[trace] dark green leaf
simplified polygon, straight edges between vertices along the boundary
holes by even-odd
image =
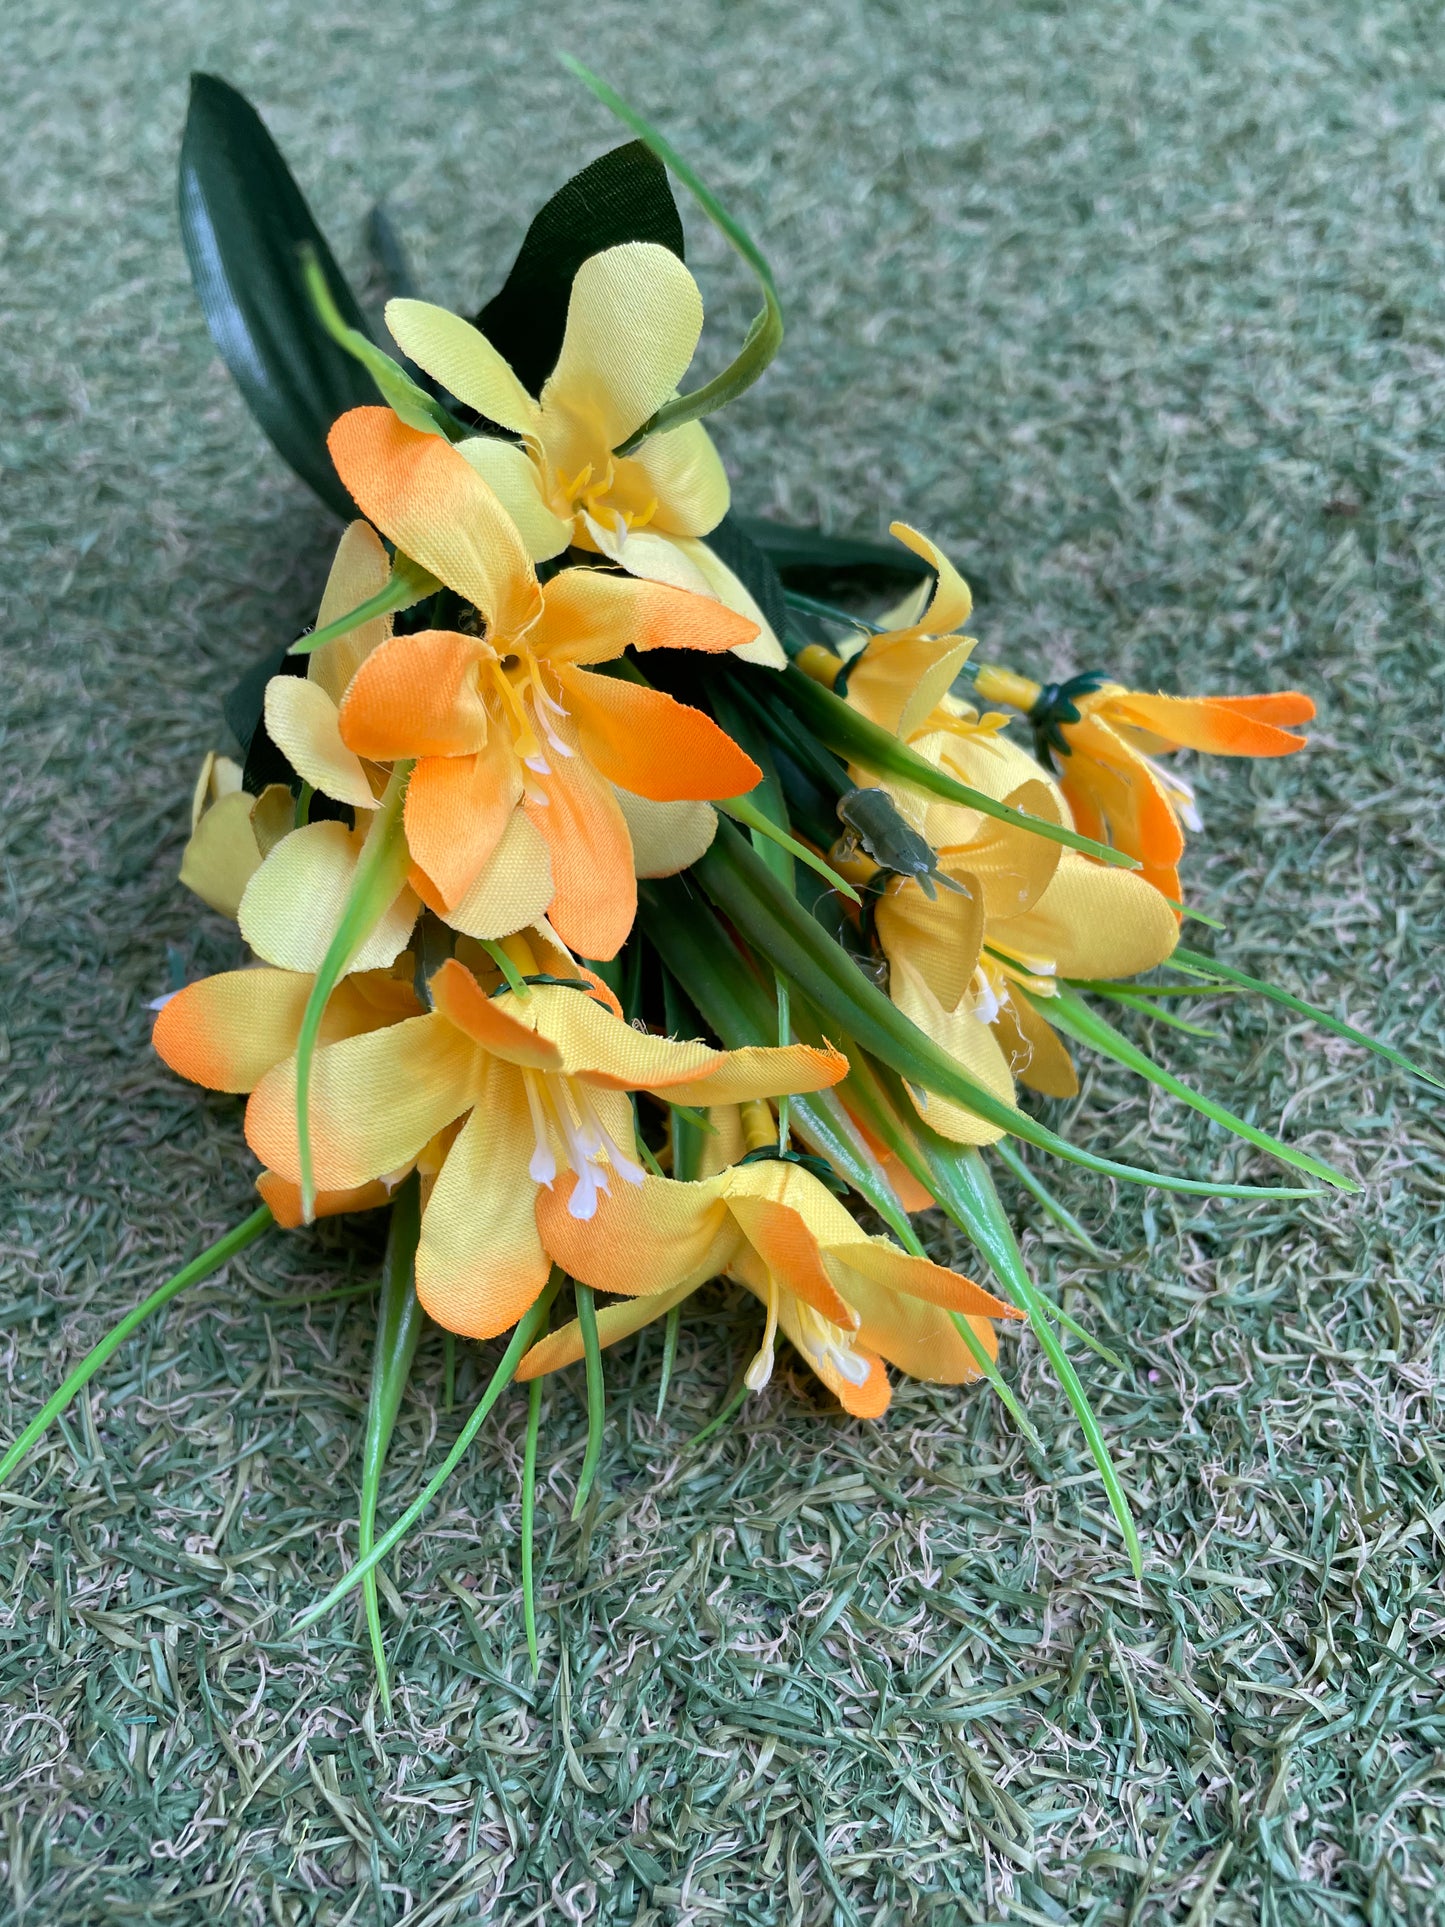
[[[503,288],[476,316],[476,322],[531,392],[538,394],[560,353],[573,279],[582,262],[600,251],[635,240],[664,245],[681,259],[685,250],[682,226],[663,165],[642,141],[633,141],[606,153],[567,182],[535,216]]]
[[[196,292],[212,338],[261,427],[290,466],[338,514],[349,519],[356,513],[331,464],[325,441],[332,422],[349,408],[375,402],[375,388],[363,369],[327,336],[306,293],[300,250],[312,247],[347,325],[367,333],[362,313],[281,154],[253,108],[235,89],[213,75],[193,74],[191,100],[180,156],[179,201],[182,236]]]
[[[832,574],[883,571],[918,581],[932,574],[927,562],[899,543],[886,544],[865,539],[830,535],[818,530],[791,527],[762,517],[731,517],[737,529],[766,554],[774,569],[781,574],[803,570]]]
[[[769,556],[751,537],[741,520],[730,511],[706,538],[708,546],[742,583],[754,599],[775,635],[782,640],[788,633],[788,613],[782,582]]]

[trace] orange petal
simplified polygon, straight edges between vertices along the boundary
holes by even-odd
[[[662,647],[721,652],[746,644],[758,635],[758,625],[705,595],[637,577],[604,573],[596,569],[572,568],[563,570],[545,585],[543,615],[528,639],[538,654],[553,663],[593,663],[613,659],[629,647],[642,651]]]
[[[697,1285],[685,1284],[665,1292],[620,1301],[601,1308],[596,1313],[597,1336],[602,1350],[616,1343],[664,1315],[698,1289]],[[527,1352],[520,1363],[516,1376],[524,1383],[582,1360],[585,1348],[580,1323],[574,1320],[544,1337]]]
[[[476,637],[445,631],[425,631],[389,639],[372,652],[354,675],[340,707],[340,738],[355,754],[379,761],[432,756],[459,756],[479,750],[488,740],[488,714],[477,683],[476,666],[490,651]]]
[[[857,1280],[861,1276],[886,1291],[921,1299],[945,1310],[987,1317],[1018,1318],[1023,1315],[965,1276],[922,1257],[905,1253],[885,1237],[874,1237],[828,1248],[823,1255],[826,1268],[845,1298],[851,1300],[858,1294]]]
[[[327,441],[337,473],[366,516],[407,555],[477,607],[492,626],[508,636],[522,632],[541,606],[535,573],[519,533],[493,491],[459,453],[441,437],[408,428],[386,407],[365,407],[349,411],[334,422]]]
[[[563,1068],[563,1054],[556,1044],[537,1032],[535,1015],[528,1006],[539,999],[540,991],[526,1002],[509,995],[503,998],[489,998],[470,971],[454,957],[446,960],[432,977],[429,985],[435,1010],[490,1052],[517,1066],[557,1072]]]
[[[268,968],[253,968],[213,975],[188,986],[167,1002],[158,1015],[151,1041],[171,1070],[207,1088],[238,1093],[248,1092],[277,1064],[292,1054],[314,980],[309,974]],[[350,978],[336,987],[322,1020],[321,1041],[329,1043],[376,1028],[392,1018],[378,1010],[372,998]]]
[[[570,1173],[536,1196],[536,1214],[543,1241],[551,1258],[574,1277],[598,1290],[631,1297],[652,1295],[688,1284],[700,1284],[723,1270],[740,1240],[726,1208],[710,1184],[685,1184],[648,1175],[639,1186],[612,1178],[610,1193],[599,1196],[594,1216],[584,1220],[572,1216],[567,1206],[576,1181]]]
[[[1291,754],[1304,746],[1304,738],[1292,735],[1235,703],[1130,692],[1107,703],[1111,720],[1148,730],[1178,746],[1216,754],[1257,757],[1270,757]],[[1245,703],[1270,702],[1267,698],[1244,698]]]
[[[585,756],[604,775],[623,788],[656,801],[706,800],[745,794],[763,779],[761,769],[711,718],[657,690],[566,665],[558,671]]]
[[[788,1206],[763,1197],[731,1195],[728,1208],[763,1266],[784,1286],[846,1332],[856,1329],[857,1315],[850,1303],[840,1296],[821,1257],[817,1240],[799,1213]]]
[[[440,892],[448,909],[460,903],[498,846],[522,793],[520,777],[510,744],[497,731],[485,748],[470,756],[427,756],[418,762],[409,779],[403,808],[408,850]]]
[[[629,833],[612,788],[579,754],[566,759],[554,753],[549,774],[538,779],[548,799],[546,806],[529,799],[524,804],[526,816],[546,841],[550,852],[554,893],[547,917],[561,939],[572,952],[603,961],[614,957],[630,932],[636,914],[636,885]]]
[[[375,1181],[352,1189],[319,1191],[316,1196],[312,1217],[317,1218],[379,1208],[390,1202],[393,1192],[385,1183]],[[256,1180],[256,1189],[282,1228],[299,1229],[306,1221],[302,1214],[300,1186],[267,1169]]]
[[[1313,719],[1317,713],[1315,703],[1306,693],[1290,690],[1262,694],[1235,696],[1216,696],[1208,699],[1215,705],[1234,710],[1258,722],[1280,725],[1300,725]]]

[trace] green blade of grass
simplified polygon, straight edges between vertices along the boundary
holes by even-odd
[[[813,730],[820,741],[848,762],[884,774],[1120,868],[1138,869],[1137,859],[1056,823],[1018,811],[934,767],[893,734],[870,721],[835,694],[791,664],[776,675],[778,693]]]
[[[663,1353],[656,1409],[656,1417],[660,1420],[664,1409],[676,1358],[681,1322],[681,1304],[671,1307],[666,1315]]]
[[[327,643],[349,634],[367,622],[386,615],[400,612],[436,593],[442,586],[438,579],[399,552],[393,559],[391,575],[382,589],[347,613],[296,641],[287,652],[292,655],[306,655]]]
[[[534,1678],[540,1673],[535,1598],[535,1523],[536,1477],[542,1394],[542,1379],[531,1380],[528,1387],[528,1416],[525,1440],[521,1516],[521,1555],[524,1622],[529,1658]]]
[[[269,1207],[263,1205],[168,1279],[122,1319],[89,1351],[0,1459],[0,1486],[72,1401],[123,1343],[140,1326],[184,1290],[210,1276],[272,1226],[275,1222]]]
[[[1288,1145],[1196,1091],[1156,1063],[1064,985],[1060,983],[1056,995],[1046,999],[1033,997],[1018,987],[1018,991],[1043,1019],[1066,1035],[1131,1070],[1216,1123],[1283,1162],[1346,1193],[1355,1194],[1361,1187],[1325,1162]]]
[[[690,872],[743,936],[775,968],[782,969],[808,1001],[869,1053],[912,1083],[961,1104],[988,1123],[1099,1174],[1193,1195],[1246,1197],[1310,1195],[1297,1189],[1228,1185],[1158,1173],[1119,1163],[1069,1143],[971,1078],[857,969],[849,957],[777,882],[733,826],[724,820],[710,849]],[[653,941],[664,950],[669,933],[653,919]]]
[[[380,1485],[387,1450],[410,1375],[425,1318],[415,1291],[415,1255],[420,1233],[420,1190],[415,1171],[398,1187],[392,1208],[378,1306],[369,1402],[363,1446],[358,1532],[358,1551],[363,1558],[373,1547]],[[364,1610],[381,1699],[388,1720],[391,1716],[390,1684],[381,1623],[377,1575],[372,1570],[363,1582]]]
[[[293,1623],[292,1634],[306,1630],[344,1598],[395,1547],[416,1522],[461,1461],[496,1402],[514,1376],[520,1360],[539,1335],[561,1282],[561,1275],[554,1270],[538,1299],[521,1318],[491,1379],[451,1450],[418,1496],[383,1535],[369,1553],[355,1563],[325,1597]]]
[[[296,1051],[296,1097],[302,1216],[309,1223],[314,1213],[315,1189],[309,1113],[310,1075],[320,1024],[333,989],[364,942],[393,903],[405,883],[409,859],[403,828],[403,809],[406,784],[412,766],[409,761],[396,763],[367,833],[340,921],[312,986],[298,1035]]]
[[[744,797],[735,797],[714,803],[715,808],[743,824],[812,869],[835,889],[857,905],[860,901],[857,891],[814,851],[781,829]]]
[[[1308,1018],[1337,1035],[1383,1058],[1390,1063],[1438,1089],[1445,1090],[1445,1081],[1424,1069],[1397,1049],[1378,1040],[1298,997],[1236,968],[1191,950],[1177,948],[1170,961],[1174,966],[1209,980],[1239,986]]]
[[[594,1293],[591,1288],[579,1281],[573,1282],[584,1352],[588,1415],[588,1432],[582,1467],[571,1517],[574,1522],[580,1518],[592,1489],[601,1455],[605,1417],[605,1394],[602,1359],[597,1324]]]
[[[445,406],[414,381],[395,360],[359,330],[348,325],[339,310],[314,248],[308,247],[302,250],[301,267],[306,289],[318,319],[333,341],[368,371],[384,401],[404,424],[420,432],[439,434],[454,444],[471,433]]]
[[[559,56],[563,65],[650,148],[684,184],[707,216],[758,276],[765,304],[752,323],[739,354],[719,375],[693,391],[668,401],[613,452],[620,456],[628,455],[646,438],[708,415],[742,394],[761,376],[777,352],[783,338],[783,318],[770,266],[752,239],[663,135],[602,79],[567,52]]]
[[[1150,1021],[1208,1041],[1220,1041],[1220,1033],[1184,1019],[1162,1005],[1159,999],[1135,995],[1124,989],[1112,986],[1097,986],[1092,989],[1093,995],[1126,1008],[1138,1011]]]
[[[1051,1219],[1093,1257],[1103,1260],[1109,1256],[1080,1222],[1027,1165],[1015,1147],[1004,1138],[989,1146],[990,1153],[998,1158],[1016,1179],[1035,1199]]]

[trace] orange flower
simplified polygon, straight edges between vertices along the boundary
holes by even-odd
[[[632,926],[636,897],[632,840],[617,789],[661,805],[726,797],[751,790],[761,776],[756,766],[709,717],[655,690],[593,671],[631,647],[726,651],[754,635],[756,626],[709,598],[643,579],[569,568],[540,585],[523,541],[492,490],[456,447],[403,425],[387,408],[361,408],[344,415],[331,430],[330,446],[338,471],[365,513],[402,550],[478,609],[484,633],[433,630],[384,640],[357,667],[340,705],[340,740],[352,755],[381,765],[415,758],[406,794],[405,827],[418,895],[457,928],[477,937],[500,937],[539,914],[530,880],[550,868],[550,920],[567,946],[593,958],[613,957]],[[515,901],[528,905],[520,918],[495,909]]]

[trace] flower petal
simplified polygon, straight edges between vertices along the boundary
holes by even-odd
[[[341,741],[336,703],[319,682],[280,674],[269,681],[265,693],[265,726],[270,736],[302,779],[322,794],[358,809],[372,810],[378,801],[359,757]]]
[[[742,581],[703,539],[675,537],[670,539],[677,554],[701,579],[706,588],[722,605],[756,625],[756,639],[735,646],[734,653],[742,660],[766,667],[781,668],[786,667],[787,657],[781,642],[772,629],[761,607]]]
[[[480,1047],[440,1016],[428,1014],[331,1045],[315,1052],[310,1083],[310,1115],[315,1180],[319,1188],[347,1190],[409,1166],[431,1138],[471,1107],[482,1087],[487,1059]],[[246,1139],[260,1160],[291,1182],[299,1182],[295,1059],[290,1057],[270,1070],[253,1091],[246,1112]]]
[[[538,1028],[535,1006],[553,994],[564,998],[576,994],[535,985],[526,1000],[508,993],[494,999],[485,993],[471,972],[455,958],[448,958],[432,976],[429,987],[435,1010],[491,1053],[515,1066],[556,1072],[566,1068],[562,1050]]]
[[[516,756],[502,733],[498,730],[477,754],[468,756],[426,756],[417,763],[409,779],[403,808],[408,850],[450,906],[461,902],[497,849],[521,797],[522,787]]]
[[[460,934],[494,941],[532,925],[546,913],[554,892],[548,843],[522,810],[514,810],[496,848],[462,899],[448,908],[435,883],[414,863],[410,881],[422,901]]]
[[[225,795],[202,814],[183,852],[179,875],[180,881],[214,910],[234,920],[247,885],[263,860],[253,827],[253,813],[258,799],[240,790]]]
[[[342,481],[369,519],[403,552],[476,606],[499,633],[519,634],[538,613],[536,577],[521,537],[492,490],[448,441],[407,427],[386,407],[364,407],[348,411],[333,424],[327,443]]]
[[[1064,850],[1050,886],[1028,912],[1000,928],[994,941],[1003,949],[1025,960],[1051,960],[1062,977],[1109,978],[1135,975],[1154,968],[1170,955],[1178,942],[1178,922],[1161,895],[1140,876],[1097,864],[1073,851]]]
[[[293,1051],[313,980],[310,976],[272,969],[246,969],[210,976],[186,987],[164,1005],[155,1022],[151,1042],[165,1063],[182,1077],[211,1089],[240,1093],[250,1091],[269,1070]]]
[[[540,419],[540,408],[500,353],[480,331],[462,317],[436,305],[410,298],[394,298],[385,305],[386,325],[405,355],[471,410],[517,435],[536,435]]]
[[[896,521],[890,525],[890,534],[931,566],[937,574],[937,582],[927,609],[917,620],[916,628],[932,636],[946,636],[957,630],[972,612],[972,598],[968,585],[943,552],[928,538],[902,521]]]
[[[342,533],[317,616],[318,629],[344,616],[381,591],[390,579],[390,563],[379,537],[365,521],[355,521]],[[392,633],[393,616],[377,617],[309,653],[306,676],[339,704],[350,680],[362,661]]]
[[[936,887],[931,901],[915,878],[891,880],[875,903],[878,937],[890,962],[899,959],[918,972],[943,1010],[955,1010],[968,992],[977,967],[984,937],[985,911],[982,888],[976,879],[961,870],[956,859],[947,872],[964,886],[968,894]]]
[[[696,1286],[721,1273],[739,1242],[739,1233],[713,1184],[685,1184],[648,1175],[640,1185],[613,1182],[610,1193],[600,1194],[594,1215],[586,1220],[571,1216],[568,1205],[575,1180],[570,1174],[536,1196],[537,1221],[547,1253],[572,1276],[595,1289],[628,1297],[653,1295],[684,1286]]]
[[[629,459],[641,472],[656,505],[649,526],[662,534],[696,537],[706,536],[725,516],[731,503],[728,477],[712,440],[701,420],[649,437]]]
[[[702,300],[693,277],[672,250],[652,242],[627,242],[585,259],[574,278],[561,354],[541,393],[542,439],[548,442],[548,416],[560,412],[585,420],[606,451],[624,442],[676,392],[694,356],[703,322]]]
[[[757,633],[754,625],[705,594],[633,576],[620,576],[585,567],[561,570],[543,589],[543,615],[528,639],[538,654],[554,665],[595,663],[613,659],[630,647],[640,652],[658,648],[682,648],[717,653],[734,649]]]
[[[975,647],[969,638],[947,646],[934,636],[905,635],[897,637],[880,637],[869,643],[850,669],[847,682],[847,701],[876,724],[906,739],[929,719]]]
[[[868,1366],[868,1377],[861,1386],[842,1376],[827,1356],[810,1348],[796,1302],[786,1294],[779,1302],[779,1325],[812,1372],[827,1386],[850,1416],[869,1419],[881,1417],[890,1403],[891,1389],[887,1375],[879,1358],[856,1341],[850,1347],[851,1355]]]
[[[624,1300],[599,1308],[595,1314],[599,1346],[604,1350],[660,1318],[699,1289],[697,1285],[686,1283],[664,1292]],[[515,1375],[524,1382],[572,1365],[583,1358],[585,1349],[580,1323],[574,1320],[543,1337],[524,1356]]]
[[[1288,733],[1261,717],[1256,709],[1239,706],[1271,701],[1268,697],[1236,699],[1233,703],[1206,698],[1186,698],[1132,692],[1109,699],[1106,709],[1110,721],[1144,729],[1178,746],[1216,754],[1257,757],[1288,755],[1304,747],[1305,739]]]
[[[1029,1088],[1049,1097],[1069,1098],[1078,1094],[1079,1084],[1068,1050],[1038,1010],[1021,997],[1005,996],[991,1026],[1010,1064],[1012,1074]]]
[[[717,834],[718,814],[705,802],[692,801],[659,803],[618,788],[614,792],[628,828],[632,846],[634,874],[640,878],[671,876],[690,866],[706,853]]]
[[[374,651],[358,670],[340,707],[340,737],[348,749],[377,762],[424,756],[456,756],[472,754],[487,743],[489,732],[488,712],[479,687],[478,665],[493,652],[475,636],[435,630],[394,637]]]
[[[349,832],[342,823],[326,820],[302,826],[278,842],[247,885],[237,916],[242,935],[259,957],[284,969],[316,973],[321,967],[344,913],[365,834],[364,828]],[[420,907],[414,891],[404,886],[351,961],[349,971],[373,970],[391,964],[408,943]]]
[[[534,1203],[538,1189],[527,1170],[532,1138],[521,1076],[511,1067],[490,1059],[474,1110],[447,1154],[424,1211],[416,1260],[416,1292],[427,1314],[448,1329],[473,1338],[488,1338],[510,1328],[529,1308],[545,1285],[550,1267],[537,1226]]]
[[[912,1377],[927,1383],[968,1383],[980,1376],[980,1367],[946,1311],[914,1297],[897,1294],[869,1280],[858,1278],[855,1284],[860,1322],[854,1348],[874,1351]],[[988,1357],[997,1356],[997,1335],[990,1319],[970,1317],[970,1324]]]
[[[843,1298],[853,1302],[859,1279],[866,1279],[887,1293],[911,1296],[950,1311],[988,1317],[1015,1318],[1023,1315],[963,1275],[924,1258],[905,1253],[885,1237],[876,1237],[828,1247],[823,1256],[825,1266]]]
[[[931,994],[922,978],[906,964],[892,968],[890,988],[894,1003],[968,1074],[1005,1103],[1014,1103],[1013,1083],[1005,1058],[991,1031],[967,1007],[946,1012]],[[970,1144],[991,1144],[1004,1134],[998,1126],[987,1123],[963,1105],[932,1092],[910,1089],[911,1098],[925,1122],[952,1141]]]
[[[656,801],[707,800],[745,794],[762,780],[762,770],[712,718],[658,690],[566,665],[557,671],[584,755],[611,783]]]
[[[349,1189],[317,1192],[312,1214],[312,1219],[379,1208],[389,1203],[393,1194],[390,1187],[379,1180]],[[282,1229],[298,1229],[309,1221],[303,1216],[300,1186],[269,1170],[261,1172],[255,1187]]]
[[[544,497],[542,471],[524,448],[499,438],[482,436],[456,443],[457,451],[494,492],[517,529],[532,561],[546,561],[564,552],[572,540],[572,522],[554,513]]]
[[[728,1199],[728,1209],[766,1272],[785,1288],[843,1331],[852,1332],[858,1323],[853,1305],[840,1295],[828,1271],[814,1234],[800,1214],[787,1205],[769,1198],[732,1192]]]
[[[550,855],[554,893],[547,914],[560,939],[575,953],[602,961],[614,956],[630,932],[636,914],[636,882],[627,827],[613,789],[580,754],[565,758],[555,754],[548,773],[540,779],[548,801],[544,805],[529,796],[524,804],[525,818],[544,836]]]

